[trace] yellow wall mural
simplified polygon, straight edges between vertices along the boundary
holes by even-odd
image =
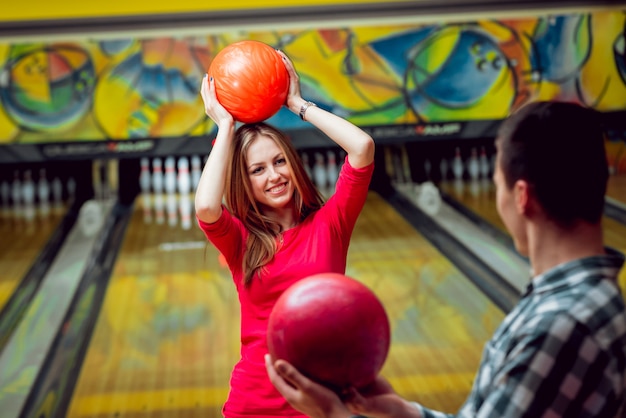
[[[321,29],[307,28],[254,31],[241,30],[207,35],[176,37],[81,39],[65,42],[0,44],[0,144],[35,144],[71,141],[115,141],[132,139],[207,136],[214,128],[205,116],[198,91],[203,76],[215,55],[226,45],[244,39],[260,40],[285,51],[292,59],[301,75],[303,95],[363,126],[388,126],[497,120],[528,101],[547,99],[574,101],[604,112],[626,111],[626,58],[625,43],[626,11],[602,11],[513,19],[491,19],[469,22],[353,26]],[[299,129],[307,126],[284,108],[268,121],[285,129]]]

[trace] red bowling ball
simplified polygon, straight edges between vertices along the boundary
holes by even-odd
[[[390,327],[387,315],[381,302],[368,287],[356,280],[341,274],[327,273],[312,276],[295,283],[282,294],[271,312],[268,325],[268,349],[274,359],[283,359],[291,363],[302,373],[313,380],[337,391],[352,386],[359,388],[373,382],[385,362],[390,347]]]
[[[262,42],[247,40],[231,44],[224,48],[213,58],[208,71],[209,76],[213,77],[217,99],[232,116],[238,121],[246,123],[260,122],[274,115],[286,101],[289,85],[289,76],[282,58],[274,48]]]

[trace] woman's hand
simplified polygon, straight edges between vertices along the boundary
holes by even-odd
[[[301,95],[301,91],[300,86],[299,77],[292,62],[283,51],[278,50],[277,52],[283,59],[286,68],[289,75],[290,81],[288,93],[285,104],[293,113],[298,114],[301,107],[304,102],[304,100]]]
[[[292,62],[282,51],[277,51],[282,57],[290,78],[290,83],[285,105],[294,115],[299,115],[301,111],[306,112],[302,118],[321,131],[344,150],[348,155],[348,159],[351,166],[358,169],[370,165],[374,161],[375,145],[371,136],[366,132],[346,119],[320,107],[310,106],[305,107],[306,101],[302,98],[300,80]]]
[[[216,123],[218,127],[228,124],[233,125],[234,123],[234,117],[218,102],[213,78],[208,79],[208,75],[205,74],[202,80],[201,90],[201,94],[204,104],[206,114]]]

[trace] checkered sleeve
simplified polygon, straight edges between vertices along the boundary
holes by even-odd
[[[476,382],[480,388],[472,393],[457,415],[452,415],[434,411],[416,404],[424,418],[486,418],[505,417],[510,418],[548,416],[560,417],[575,416],[614,416],[615,396],[616,390],[611,371],[610,355],[583,325],[566,315],[544,317],[538,322],[528,322],[523,332],[519,333],[502,367],[487,381]]]
[[[558,315],[554,317],[545,316],[536,324],[527,324],[525,332],[520,333],[500,370],[496,371],[492,384],[475,416],[480,417],[597,416],[609,416],[616,411],[606,411],[606,405],[615,405],[615,388],[609,372],[610,357],[608,352],[600,346],[586,327],[568,315]]]

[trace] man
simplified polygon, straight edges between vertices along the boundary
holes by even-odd
[[[494,176],[497,209],[513,238],[518,251],[529,258],[533,274],[528,289],[488,342],[470,395],[456,417],[614,417],[620,410],[624,393],[624,374],[626,367],[626,316],[624,302],[617,284],[618,273],[624,262],[624,256],[603,246],[601,222],[608,172],[603,136],[598,114],[573,103],[537,102],[526,105],[502,123],[496,140],[497,160]],[[268,375],[274,385],[295,408],[313,417],[350,418],[354,412],[369,417],[440,417],[451,416],[402,399],[381,376],[370,388],[359,393],[353,388],[340,399],[336,394],[306,378],[286,362],[265,357]]]

